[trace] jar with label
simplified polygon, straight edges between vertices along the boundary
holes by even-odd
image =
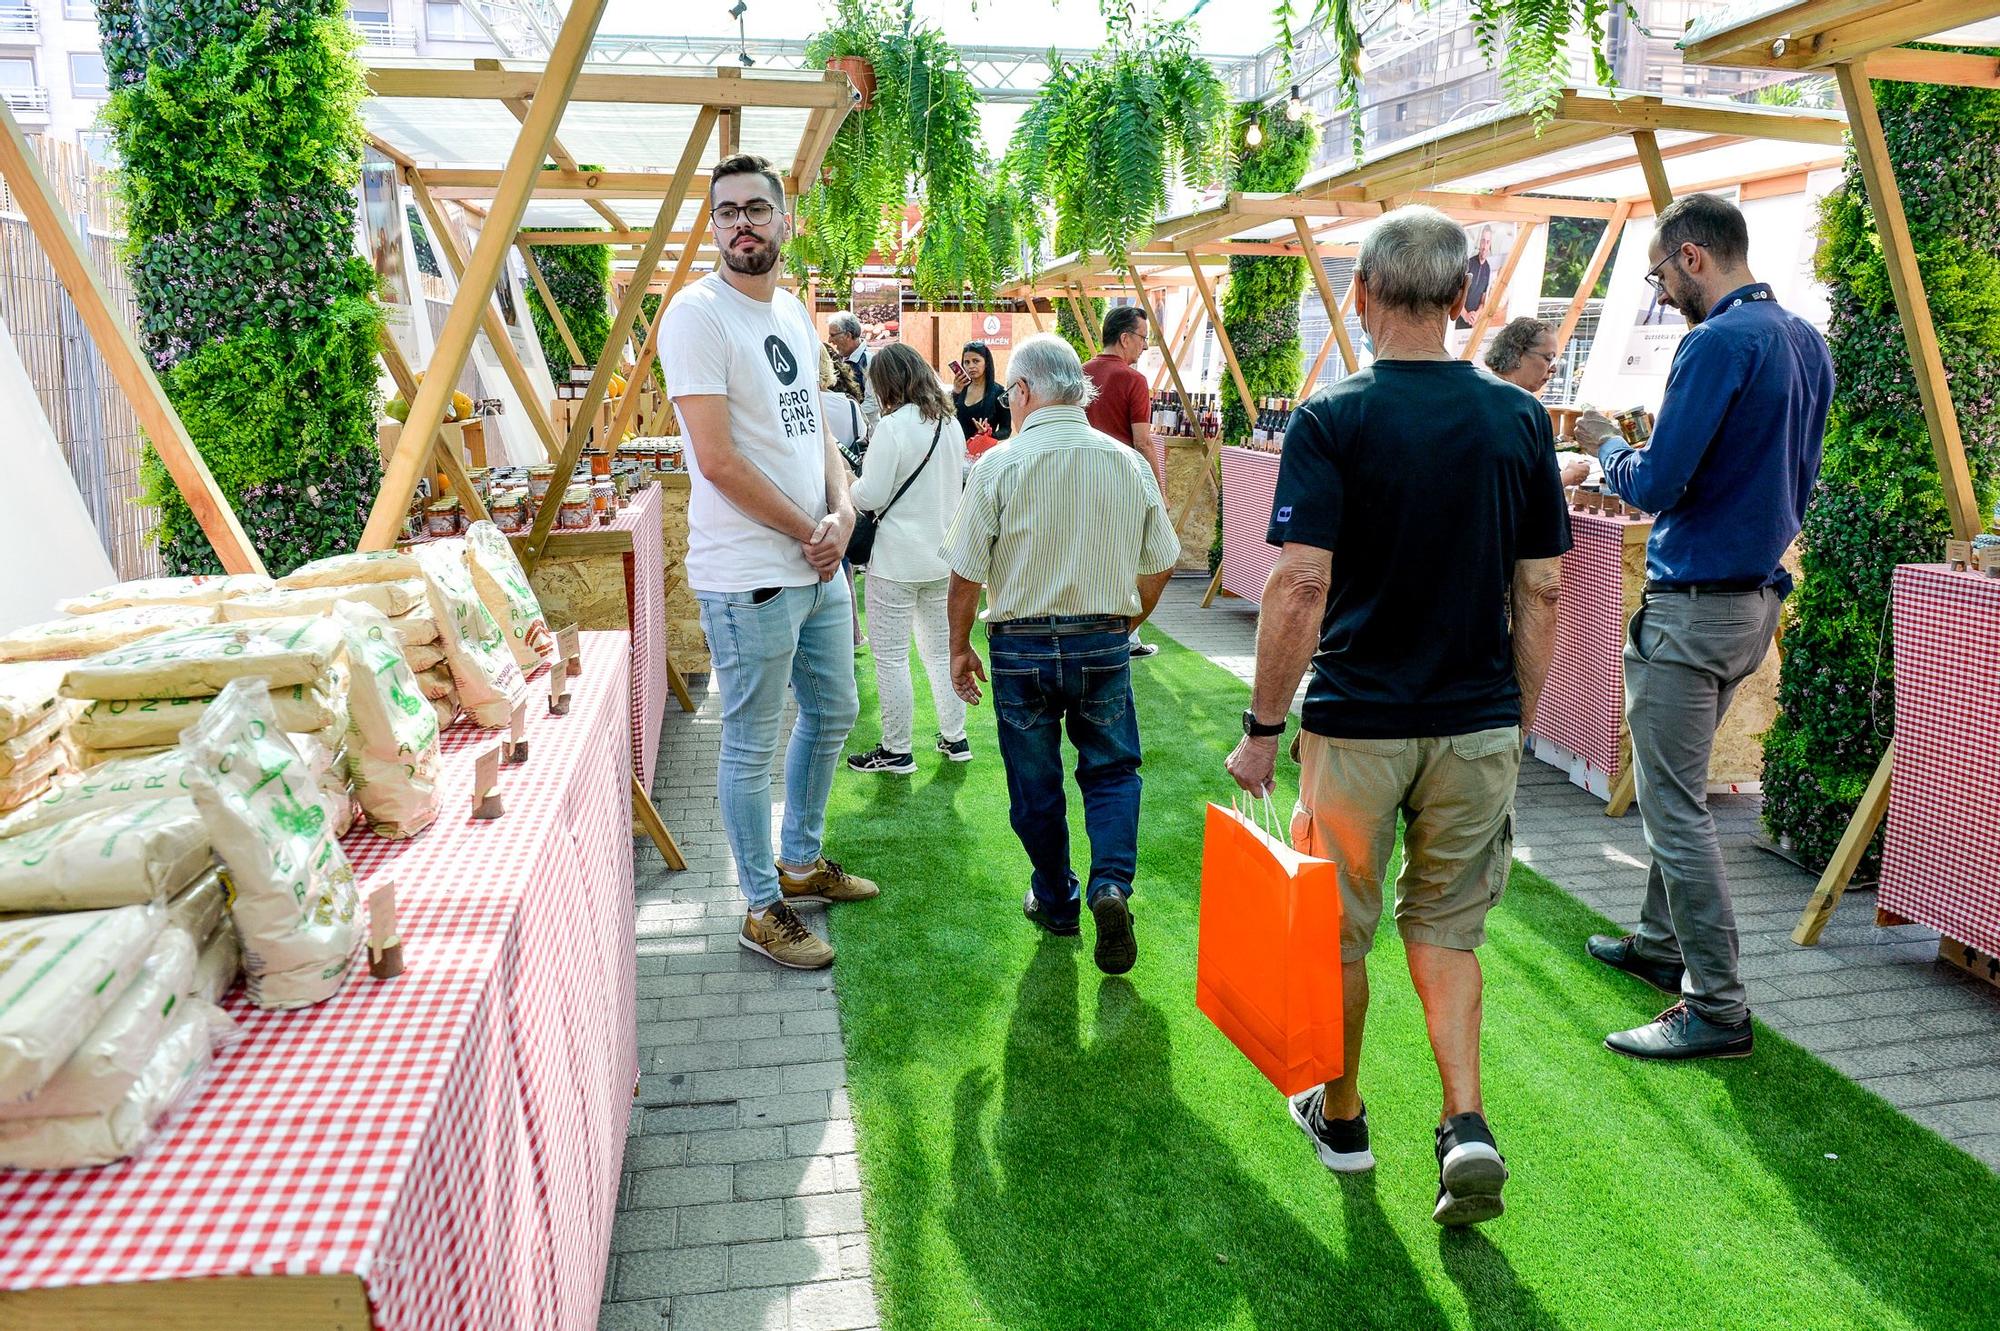
[[[610,454],[602,449],[593,449],[588,453],[589,473],[593,480],[600,479],[608,476],[610,472]]]
[[[458,499],[449,497],[432,502],[427,509],[426,524],[426,534],[433,538],[453,537],[459,534],[462,523],[462,505]]]
[[[587,529],[590,525],[592,502],[590,488],[585,485],[572,485],[565,492],[561,500],[557,526],[565,530]]]
[[[613,520],[617,507],[615,486],[608,478],[594,482],[591,489],[592,510],[600,524],[608,524]]]
[[[528,468],[530,491],[533,500],[538,504],[543,501],[552,484],[555,472],[554,465],[535,465]]]
[[[525,498],[519,494],[510,492],[496,497],[490,510],[496,527],[503,533],[518,534],[526,532],[529,528]]]

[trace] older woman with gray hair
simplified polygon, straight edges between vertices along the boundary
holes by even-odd
[[[1486,366],[1499,377],[1538,397],[1552,379],[1561,353],[1555,339],[1555,330],[1543,320],[1521,316],[1508,322],[1495,337],[1484,358]],[[1560,478],[1565,487],[1583,483],[1590,474],[1588,460],[1577,457],[1562,463]]]
[[[1355,274],[1355,309],[1376,351],[1373,364],[1310,399],[1293,414],[1279,471],[1268,539],[1281,550],[1261,604],[1253,695],[1228,772],[1247,791],[1267,797],[1295,689],[1311,667],[1302,714],[1300,798],[1291,824],[1296,849],[1334,862],[1342,902],[1341,955],[1346,1057],[1342,1076],[1295,1097],[1290,1114],[1328,1169],[1359,1173],[1375,1166],[1358,1078],[1369,997],[1367,959],[1385,903],[1385,883],[1402,823],[1404,866],[1395,884],[1393,917],[1424,1012],[1444,1097],[1434,1143],[1440,1178],[1433,1220],[1463,1226],[1499,1216],[1507,1170],[1484,1116],[1480,1080],[1481,971],[1476,952],[1512,864],[1512,811],[1525,723],[1531,720],[1552,653],[1560,566],[1571,539],[1548,413],[1537,400],[1449,352],[1445,330],[1466,304],[1465,231],[1442,213],[1420,205],[1387,213],[1363,240]]]

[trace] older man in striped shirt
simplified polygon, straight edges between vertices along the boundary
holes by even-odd
[[[1095,919],[1097,966],[1108,975],[1129,972],[1138,954],[1128,905],[1136,864],[1141,749],[1130,681],[1128,635],[1151,614],[1179,556],[1179,542],[1148,461],[1124,443],[1091,428],[1084,413],[1092,390],[1074,351],[1058,336],[1039,335],[1022,342],[1009,361],[1007,392],[1015,433],[976,464],[941,553],[952,569],[949,603],[953,687],[966,702],[977,705],[987,673],[970,641],[983,584],[987,592],[991,679],[999,720],[999,746],[1010,788],[1011,822],[1034,867],[1023,910],[1029,921],[1055,935],[1075,936],[1084,904]],[[1062,754],[1064,724],[1077,751],[1076,778],[1082,794],[1092,859],[1087,893],[1071,868]]]

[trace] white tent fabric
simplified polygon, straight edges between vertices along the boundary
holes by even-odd
[[[54,602],[116,581],[115,574],[5,323],[0,320],[0,412],[14,423],[5,491],[12,519],[0,525],[0,567],[10,571],[0,582],[0,633],[53,617]]]

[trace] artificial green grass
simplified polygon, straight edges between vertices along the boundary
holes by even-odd
[[[1948,1329],[1992,1324],[2000,1309],[2000,1181],[1982,1165],[1766,1029],[1751,1060],[1674,1067],[1633,1063],[1601,1048],[1603,1033],[1650,1019],[1661,996],[1584,958],[1582,942],[1603,920],[1518,864],[1486,944],[1485,1089],[1488,1115],[1512,1171],[1505,1216],[1475,1230],[1442,1232],[1431,1220],[1438,1083],[1398,941],[1386,921],[1370,964],[1374,991],[1362,1075],[1378,1168],[1345,1178],[1323,1170],[1271,1087],[1193,1005],[1203,806],[1233,789],[1223,769],[1248,691],[1228,673],[1149,631],[1163,652],[1134,666],[1146,777],[1134,912],[1141,958],[1129,978],[1099,976],[1089,939],[1049,940],[1020,917],[1029,865],[1012,833],[990,699],[972,712],[973,764],[956,766],[929,752],[929,699],[918,672],[918,773],[912,778],[839,776],[830,808],[828,842],[834,854],[884,885],[879,901],[833,911],[836,970],[879,1304],[887,1328],[1412,1328]],[[851,749],[878,738],[871,655],[858,660],[864,710]],[[1069,801],[1079,873],[1088,861],[1074,786]]]

